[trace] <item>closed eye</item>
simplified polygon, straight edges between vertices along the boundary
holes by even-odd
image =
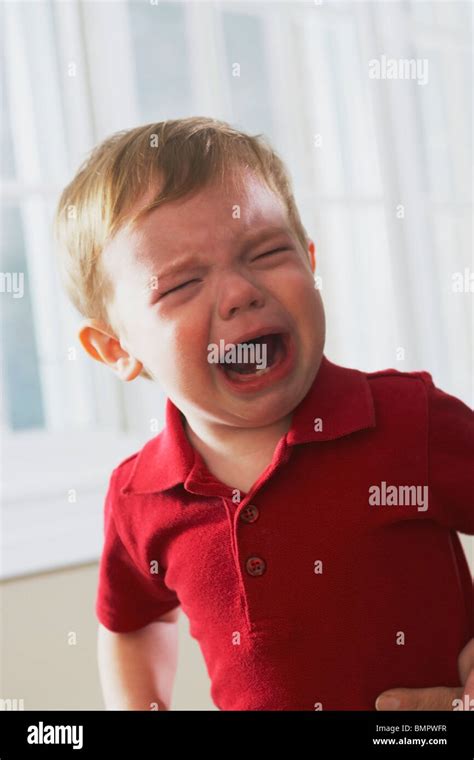
[[[163,297],[173,292],[175,292],[181,289],[194,282],[199,282],[200,280],[196,278],[193,279],[185,282],[172,288],[167,291],[163,292],[160,297]]]
[[[288,247],[284,246],[264,253],[259,255],[253,259],[254,261],[260,259],[264,257],[267,257],[280,252],[288,251]]]

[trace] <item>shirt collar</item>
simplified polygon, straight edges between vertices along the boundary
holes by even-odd
[[[292,423],[286,435],[287,444],[292,445],[333,440],[363,429],[375,427],[375,413],[373,400],[367,376],[361,371],[336,365],[323,355],[318,372],[309,391],[293,412]],[[206,468],[201,456],[191,445],[184,430],[182,413],[167,397],[164,430],[145,444],[136,457],[131,473],[122,489],[122,493],[154,493],[166,490],[182,483],[186,486],[198,480],[208,479],[210,489],[216,481]]]

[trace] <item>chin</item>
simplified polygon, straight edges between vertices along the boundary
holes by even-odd
[[[279,389],[275,388],[265,394],[241,399],[229,399],[227,405],[224,400],[222,405],[225,417],[233,424],[245,423],[245,427],[253,427],[257,428],[271,425],[292,413],[295,408],[305,395],[312,382],[303,384],[301,380],[299,383],[288,382]]]

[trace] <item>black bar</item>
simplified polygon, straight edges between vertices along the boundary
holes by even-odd
[[[127,755],[132,758],[181,752],[188,747],[193,752],[199,749],[214,754],[240,749],[252,755],[260,749],[267,753],[274,746],[282,752],[290,748],[292,757],[302,750],[318,758],[318,750],[325,750],[324,759],[343,752],[368,757],[445,758],[459,760],[474,760],[474,712],[329,712],[258,711],[250,712],[214,711],[41,711],[6,710],[0,713],[0,760],[17,760],[26,756],[61,758],[95,757],[105,749],[111,758]],[[29,743],[28,738],[34,740],[43,743]]]

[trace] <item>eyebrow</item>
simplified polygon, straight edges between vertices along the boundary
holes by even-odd
[[[162,278],[180,273],[184,271],[203,269],[203,266],[196,261],[195,257],[188,256],[170,264],[168,268],[157,274],[158,281]],[[268,238],[273,237],[279,234],[291,235],[291,228],[284,226],[270,226],[256,231],[246,236],[245,240],[247,245],[255,245]]]

